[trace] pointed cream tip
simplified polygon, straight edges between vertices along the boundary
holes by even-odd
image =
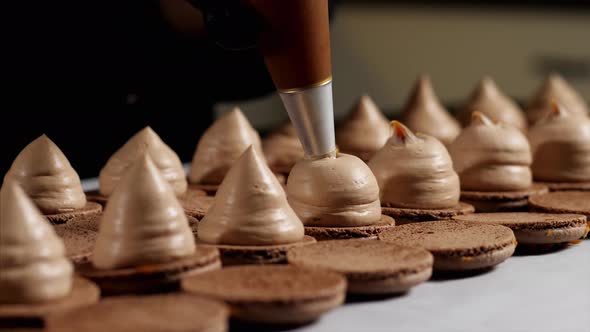
[[[565,112],[564,108],[558,102],[554,100],[551,101],[550,114],[552,116],[556,116],[563,115]]]
[[[404,143],[410,141],[412,141],[416,139],[416,137],[413,132],[401,123],[401,122],[395,120],[390,122],[390,125],[393,131],[393,132],[392,136],[395,137],[397,142]]]
[[[472,111],[471,122],[469,122],[473,125],[492,125],[493,121],[488,117],[486,115],[479,111],[474,111],[473,113]]]

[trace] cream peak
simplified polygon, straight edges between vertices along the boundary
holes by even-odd
[[[399,145],[410,143],[414,142],[420,139],[408,128],[404,125],[398,121],[393,120],[390,124],[393,131],[392,137],[395,139],[395,143]]]
[[[488,117],[482,113],[478,111],[475,111],[472,113],[470,125],[481,125],[490,126],[494,125],[494,122]]]

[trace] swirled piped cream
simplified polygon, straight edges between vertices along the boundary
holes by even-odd
[[[148,153],[144,153],[133,164],[123,177],[109,199],[100,223],[100,227],[93,253],[93,265],[99,269],[113,269],[136,266],[147,264],[169,262],[193,254],[195,250],[195,241],[184,212],[172,188],[155,165]]]
[[[590,119],[586,117],[574,116],[568,113],[564,107],[555,104],[552,111],[530,128],[528,136],[533,156],[532,172],[535,180],[557,182],[575,182],[590,181]]]
[[[62,298],[69,295],[72,285],[73,266],[65,256],[65,250],[63,242],[58,237],[52,227],[28,197],[16,181],[7,179],[0,190],[0,304],[33,303],[46,302]]]
[[[262,147],[268,164],[271,168],[286,169],[292,168],[295,163],[304,157],[304,152],[300,142],[291,123],[289,123],[282,126],[276,131],[272,133],[262,141]]]
[[[302,240],[304,236],[303,224],[289,205],[284,190],[264,161],[251,146],[242,155],[228,173],[217,192],[215,201],[203,219],[199,222],[198,237],[203,242],[215,244],[242,245],[270,245],[291,243]]]
[[[199,141],[193,158],[189,176],[189,183],[202,184],[219,185],[229,170],[246,149],[252,145],[259,155],[263,157],[260,137],[256,130],[252,127],[244,115],[239,108],[236,107],[229,112],[225,114],[213,123],[205,132]]]
[[[390,135],[390,130],[387,119],[381,112],[372,100],[368,95],[363,95],[358,100],[350,114],[336,130],[336,140],[338,147],[341,152],[354,155],[364,160],[368,160],[371,156],[384,145]]]
[[[486,77],[481,80],[465,106],[457,115],[458,118],[464,127],[469,125],[472,112],[477,111],[481,112],[495,122],[499,122],[511,125],[523,131],[527,129],[527,122],[524,113],[516,103],[502,92],[499,89],[493,80],[488,77]]]
[[[99,185],[100,193],[105,196],[110,196],[124,175],[137,159],[147,152],[161,173],[165,180],[169,182],[177,196],[183,195],[187,189],[187,182],[185,173],[178,155],[167,145],[161,139],[148,125],[132,137],[118,150],[112,155],[100,172],[99,177]]]
[[[15,159],[10,169],[5,176],[5,180],[12,179],[17,181],[40,210],[45,214],[53,214],[67,212],[83,208],[86,204],[86,197],[80,182],[80,178],[63,153],[46,135],[42,135],[24,148]]]
[[[500,123],[496,124],[480,112],[473,112],[471,124],[466,128],[462,132],[450,146],[449,151],[453,159],[455,169],[459,175],[462,189],[474,191],[514,191],[530,188],[532,184],[531,165],[532,160],[530,147],[526,138],[522,132],[513,126]]]
[[[381,220],[381,205],[379,199],[379,189],[375,177],[369,168],[362,160],[354,156],[340,153],[336,153],[319,159],[306,158],[300,161],[293,167],[287,182],[287,195],[289,202],[305,226],[318,226],[337,227],[373,225]]]
[[[409,129],[415,132],[419,132],[436,138],[447,146],[459,135],[461,128],[459,123],[441,104],[433,89],[429,76],[421,76],[417,81],[401,115],[401,122],[405,124]]]
[[[588,104],[568,82],[563,79],[560,75],[553,73],[547,77],[543,84],[532,98],[527,107],[526,115],[530,123],[534,123],[551,111],[553,102],[560,104],[573,115],[588,115]]]
[[[378,151],[368,164],[377,179],[381,195],[382,206],[406,208],[429,209],[449,208],[458,205],[460,193],[459,179],[453,168],[452,160],[443,144],[435,138],[424,134],[415,134],[402,124],[396,121],[392,121],[393,134],[382,149]]]

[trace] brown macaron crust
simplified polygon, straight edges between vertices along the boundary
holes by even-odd
[[[186,332],[224,332],[228,330],[228,322],[229,311],[226,304],[181,293],[160,295],[144,296],[124,296],[105,299],[99,303],[61,314],[51,315],[47,321],[47,331],[64,332],[74,331],[97,332],[107,331],[112,332],[141,331]]]
[[[410,223],[438,220],[448,220],[456,216],[470,214],[474,212],[475,208],[470,204],[464,202],[460,202],[455,206],[450,208],[438,209],[426,209],[404,208],[382,206],[382,213],[395,219],[396,223],[399,225]]]
[[[90,262],[91,257],[94,245],[97,235],[97,231],[76,226],[69,224],[54,225],[54,229],[57,235],[63,240],[66,251],[66,255],[74,264],[74,266]]]
[[[347,278],[347,292],[353,294],[392,294],[404,292],[417,285],[429,279],[432,273],[433,257],[427,250],[413,247],[407,247],[382,241],[373,241],[372,240],[344,240],[324,241],[308,246],[293,249],[288,252],[287,259],[289,264],[304,268],[323,269],[342,274]]]
[[[346,290],[346,280],[342,275],[322,270],[304,269],[292,266],[267,265],[263,266],[244,265],[230,267],[186,278],[182,282],[182,288],[185,292],[204,297],[226,302],[231,308],[232,316],[240,320],[269,324],[303,324],[316,320],[323,314],[335,308],[344,302]]]
[[[581,239],[585,234],[587,227],[587,216],[576,214],[554,214],[522,212],[508,212],[506,213],[480,213],[464,216],[455,217],[454,220],[479,224],[494,224],[506,226],[512,229],[519,244],[537,245],[538,244],[554,244],[565,243]]]
[[[534,196],[529,199],[529,204],[532,210],[541,212],[552,213],[556,213],[581,214],[590,217],[590,192],[584,191],[559,191],[555,192],[551,192],[543,195]]]
[[[503,262],[513,254],[516,246],[516,241],[513,231],[508,227],[497,225],[476,224],[454,221],[435,221],[431,222],[414,223],[398,226],[391,230],[383,232],[379,236],[380,240],[407,246],[415,246],[423,248],[431,252],[434,257],[434,270],[441,271],[460,271],[479,270],[492,267]]]

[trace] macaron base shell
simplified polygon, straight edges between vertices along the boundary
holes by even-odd
[[[457,206],[445,209],[420,209],[402,208],[382,206],[382,213],[395,219],[396,224],[399,225],[410,223],[439,220],[448,220],[455,216],[473,213],[476,209],[471,205],[464,202],[460,202]]]
[[[474,214],[467,216],[459,216],[454,218],[454,220],[477,223],[503,225],[512,229],[519,244],[552,244],[563,243],[577,240],[583,237],[587,227],[587,217],[583,215],[573,214],[556,214],[534,213],[523,212],[521,213],[488,213]]]
[[[64,312],[80,307],[87,306],[98,302],[100,295],[99,289],[95,284],[88,280],[77,277],[73,279],[72,289],[69,295],[64,298],[57,300],[48,302],[32,304],[0,304],[0,328],[19,326],[42,325],[47,316],[55,313]]]
[[[223,266],[242,265],[253,265],[274,264],[278,264],[286,262],[287,253],[289,249],[301,246],[305,246],[316,242],[315,238],[306,235],[301,241],[286,244],[258,246],[250,245],[234,245],[208,244],[201,242],[197,239],[197,244],[200,246],[214,248],[219,250]]]
[[[525,190],[511,191],[486,192],[484,191],[461,191],[461,200],[474,205],[476,212],[497,212],[520,211],[525,211],[528,204],[528,198],[532,196],[546,193],[549,191],[548,187],[541,184],[535,183],[530,188]]]
[[[500,225],[478,224],[455,221],[433,221],[431,222],[414,223],[398,226],[379,235],[380,240],[408,246],[414,246],[421,247],[431,252],[434,257],[434,270],[443,271],[465,271],[489,268],[502,262],[513,254],[516,246],[516,240],[513,232],[510,228]]]
[[[291,249],[287,255],[289,264],[303,268],[322,269],[342,274],[347,278],[347,292],[353,294],[392,294],[404,292],[417,285],[429,279],[432,274],[433,257],[428,251],[418,248],[400,246],[382,241],[352,240],[336,240],[320,242],[309,246]]]
[[[73,331],[98,332],[103,331],[116,332],[131,331],[206,332],[220,332],[227,331],[229,311],[228,307],[222,303],[186,294],[174,294],[143,296],[124,296],[105,299],[99,303],[62,314],[51,315],[47,320],[47,331],[66,332]]]
[[[66,251],[66,255],[74,264],[76,266],[90,262],[97,235],[97,231],[87,229],[73,225],[70,223],[67,224],[55,225],[54,229],[57,235],[63,240]]]
[[[230,267],[183,279],[182,288],[185,292],[225,302],[230,306],[232,314],[235,318],[246,321],[270,324],[302,324],[313,321],[344,302],[346,290],[346,279],[338,274],[322,270],[303,269],[291,266],[281,265],[253,266],[244,265]]]
[[[207,195],[214,196],[219,188],[219,184],[202,184],[190,183],[189,181],[188,187],[188,191],[194,190],[207,192],[206,193]]]
[[[101,215],[102,211],[102,205],[98,203],[90,201],[87,201],[86,205],[83,208],[71,211],[54,214],[49,214],[43,215],[48,219],[50,223],[55,224],[61,224],[66,223],[74,219],[84,217],[89,218]]]
[[[77,266],[76,272],[80,275],[93,281],[99,286],[103,295],[139,294],[165,292],[178,289],[182,277],[202,273],[222,268],[218,250],[214,248],[201,246],[197,246],[193,255],[170,262],[133,267],[109,270],[103,270],[97,269],[90,263],[82,264]]]
[[[590,191],[590,181],[584,182],[548,182],[536,181],[536,183],[547,186],[550,191],[562,191],[566,190],[581,191]]]
[[[98,191],[100,190],[93,190],[89,191],[86,191],[85,194],[88,202],[92,202],[97,203],[104,207],[108,201],[108,197],[103,195]]]
[[[184,197],[180,199],[180,203],[184,210],[187,215],[198,219],[202,219],[205,215],[213,203],[215,199],[213,196],[202,195],[200,191],[190,190]]]
[[[395,220],[391,217],[382,214],[381,220],[377,224],[365,226],[351,227],[323,227],[305,226],[305,234],[314,238],[318,241],[345,239],[355,239],[359,238],[368,239],[376,239],[379,233],[395,226],[396,224]]]
[[[590,217],[590,192],[586,191],[555,191],[542,195],[534,196],[529,199],[529,204],[532,210],[541,212],[552,213],[566,213],[581,214]]]

